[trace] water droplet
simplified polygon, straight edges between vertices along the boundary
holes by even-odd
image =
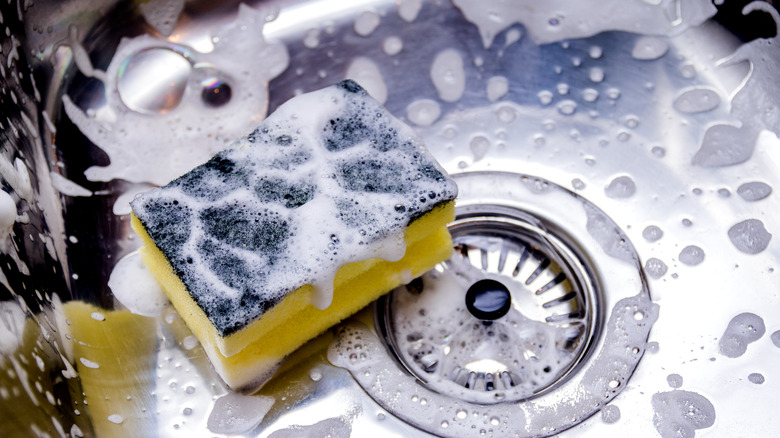
[[[571,115],[575,113],[577,108],[577,103],[572,100],[566,99],[568,100],[561,101],[557,106],[558,112],[563,115]]]
[[[654,60],[660,58],[666,54],[669,48],[669,43],[661,38],[645,36],[646,37],[640,37],[635,43],[635,45],[632,51],[632,58],[639,60]]]
[[[656,146],[651,149],[651,153],[656,157],[658,158],[662,158],[665,156],[666,152],[665,148],[658,146]]]
[[[556,91],[561,95],[567,95],[569,92],[569,85],[565,83],[558,83],[556,87]]]
[[[619,408],[615,404],[610,404],[601,409],[601,413],[602,421],[608,424],[612,424],[616,422],[620,419],[621,413]]]
[[[687,246],[680,252],[679,257],[680,262],[686,265],[693,266],[699,265],[704,261],[705,255],[704,251],[700,247],[693,245]]]
[[[191,408],[187,407],[182,410],[183,415],[188,416],[192,414],[193,410]]]
[[[629,176],[619,176],[612,180],[605,189],[605,194],[609,197],[615,199],[623,199],[631,197],[635,194],[636,188],[634,181]]]
[[[456,417],[459,419],[465,419],[467,416],[467,411],[462,409],[459,409],[456,413]]]
[[[589,80],[595,83],[599,83],[601,82],[605,79],[605,75],[604,70],[598,67],[595,67],[589,70]]]
[[[507,106],[503,106],[497,110],[497,118],[500,122],[505,123],[509,123],[515,120],[517,116],[515,110],[511,107]]]
[[[586,186],[584,182],[580,179],[578,178],[576,178],[572,180],[572,184],[573,188],[577,190],[581,190],[585,188]]]
[[[447,428],[449,426],[449,422],[445,420],[440,423],[440,424],[442,428]]]
[[[108,421],[113,422],[111,423],[119,424],[123,423],[124,419],[121,415],[116,414],[112,414],[107,417]]]
[[[602,57],[603,55],[603,51],[601,47],[599,46],[591,46],[589,50],[589,54],[590,58],[594,59],[598,59]]]
[[[322,372],[315,368],[310,371],[309,375],[312,381],[316,382],[320,381],[322,377]]]
[[[669,374],[667,377],[667,382],[671,388],[678,388],[682,387],[683,383],[683,377],[678,374]]]
[[[537,95],[537,96],[539,100],[542,105],[547,105],[551,103],[553,97],[553,93],[547,90],[541,90]]]
[[[390,56],[393,56],[401,52],[403,48],[403,42],[401,38],[397,36],[391,36],[386,38],[383,42],[382,48],[384,53]]]
[[[691,64],[683,64],[680,69],[681,75],[685,78],[690,79],[695,77],[696,75],[696,71],[695,67]]]
[[[763,384],[765,380],[764,376],[762,374],[758,373],[753,373],[749,374],[748,379],[751,383],[758,384]]]
[[[714,109],[719,105],[721,100],[719,94],[714,89],[702,87],[695,87],[683,91],[673,102],[673,107],[678,111],[685,113],[698,113],[710,111]]]
[[[486,137],[482,136],[475,136],[470,142],[470,148],[474,157],[474,162],[478,161],[484,157],[487,153],[490,147],[490,141]]]
[[[621,95],[621,93],[619,89],[612,87],[614,88],[609,88],[606,92],[608,98],[615,100],[619,99]]]
[[[595,89],[591,88],[587,88],[583,90],[582,95],[584,101],[589,102],[593,102],[597,100],[599,96],[599,92]]]

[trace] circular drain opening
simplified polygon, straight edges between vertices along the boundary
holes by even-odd
[[[572,192],[538,177],[500,172],[475,172],[455,175],[459,191],[452,233],[458,250],[452,258],[413,282],[392,292],[375,304],[375,331],[357,319],[340,325],[327,354],[332,364],[348,369],[352,376],[374,400],[398,418],[419,429],[444,437],[470,436],[483,429],[488,436],[540,437],[553,436],[588,419],[624,389],[645,351],[649,331],[659,310],[652,302],[636,251],[620,228],[596,206]],[[469,290],[483,280],[495,281],[498,298],[494,303],[471,303],[488,315],[473,315],[465,298]],[[501,308],[501,288],[511,294],[511,308],[503,315],[493,314]],[[480,336],[461,336],[460,330],[471,330]],[[512,274],[527,251],[527,255],[516,276]],[[518,350],[510,353],[500,351],[508,346]]]
[[[456,252],[451,258],[406,286],[397,289],[384,300],[380,329],[395,355],[409,372],[436,392],[460,399],[484,404],[527,399],[550,390],[565,379],[581,362],[598,331],[598,299],[589,270],[560,238],[536,225],[525,213],[496,206],[485,205],[462,216],[449,226]]]

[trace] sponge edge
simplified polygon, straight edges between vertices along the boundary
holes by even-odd
[[[221,337],[202,309],[195,302],[165,256],[155,244],[136,216],[132,217],[132,226],[144,243],[141,253],[143,259],[165,290],[173,305],[200,341],[219,375],[232,388],[246,391],[257,388],[271,377],[283,359],[301,345],[362,308],[386,292],[420,275],[451,255],[452,243],[446,224],[454,219],[454,200],[439,205],[429,212],[411,222],[404,232],[407,249],[405,254],[400,260],[393,262],[373,258],[344,265],[338,270],[334,282],[333,302],[326,310],[320,310],[312,305],[312,286],[305,285],[290,293],[272,309],[243,329],[225,338]],[[230,341],[247,346],[229,355],[222,352]]]

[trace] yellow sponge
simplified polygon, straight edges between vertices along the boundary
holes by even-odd
[[[217,372],[233,388],[253,388],[265,381],[284,357],[309,340],[394,287],[414,278],[449,256],[453,247],[445,225],[454,218],[456,187],[424,149],[411,128],[398,121],[351,80],[335,86],[297,97],[280,107],[253,133],[168,185],[139,196],[133,202],[132,226],[143,240],[142,257],[163,286],[178,312],[205,348]]]

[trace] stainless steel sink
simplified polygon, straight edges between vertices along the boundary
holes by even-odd
[[[3,39],[0,60],[0,233],[0,429],[8,436],[466,436],[773,436],[780,427],[773,403],[780,392],[780,283],[777,278],[780,168],[779,14],[766,2],[687,0],[577,1],[471,0],[230,1],[58,2],[11,0],[0,5]],[[234,393],[219,380],[192,334],[162,296],[134,255],[139,243],[129,226],[129,202],[135,194],[169,181],[247,133],[282,102],[347,78],[355,79],[394,114],[414,127],[459,186],[454,257],[314,340],[290,357],[277,375],[254,395]],[[473,297],[485,280],[512,305],[495,314],[479,313]]]

